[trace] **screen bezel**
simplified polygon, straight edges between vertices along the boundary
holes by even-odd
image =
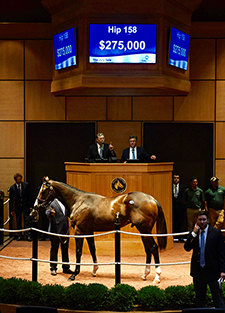
[[[174,68],[176,68],[180,70],[187,71],[189,66],[189,58],[190,42],[190,35],[188,33],[173,26],[171,26],[169,30],[169,37],[168,54],[167,61],[168,65]],[[177,30],[183,33],[188,36],[189,36],[188,50],[187,57],[187,67],[186,69],[179,66],[178,66],[171,64],[170,63],[170,53],[172,41],[172,33],[173,29]]]
[[[148,66],[153,67],[158,66],[158,57],[157,53],[158,49],[158,24],[156,21],[152,22],[148,22],[140,23],[140,21],[137,23],[134,22],[130,23],[124,23],[120,22],[116,23],[96,22],[92,22],[88,23],[88,35],[89,33],[88,40],[88,50],[87,48],[88,56],[88,65],[91,66],[95,66],[97,63],[98,67],[99,67],[103,66],[104,68],[108,66],[113,67],[119,66],[120,67],[127,66],[129,67],[130,65],[138,67],[139,66]],[[134,62],[90,62],[90,25],[99,25],[97,24],[102,25],[114,26],[123,25],[134,25],[132,26],[139,25],[144,25],[148,26],[149,25],[153,25],[156,27],[155,40],[155,62],[151,63],[138,62],[132,63]]]
[[[77,44],[76,40],[77,36],[76,34],[76,30],[74,26],[70,27],[69,27],[66,29],[56,33],[56,34],[53,35],[53,39],[54,53],[54,70],[57,71],[61,71],[70,68],[79,66],[78,65],[78,61],[77,48]],[[75,64],[69,65],[68,65],[65,67],[60,68],[56,69],[56,65],[59,64],[59,63],[56,64],[56,60],[55,41],[55,37],[70,30],[73,29],[74,48],[75,54],[73,55],[75,58]]]

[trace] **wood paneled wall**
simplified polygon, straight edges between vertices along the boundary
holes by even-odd
[[[22,35],[26,27],[18,25],[14,37],[7,31],[7,25],[4,25],[4,36],[0,26],[0,129],[1,137],[0,162],[1,168],[0,181],[0,188],[6,192],[8,188],[13,182],[13,174],[18,171],[26,175],[25,168],[26,143],[25,138],[26,121],[38,121],[42,122],[53,121],[96,121],[97,131],[105,132],[106,142],[113,141],[119,159],[123,148],[127,147],[129,134],[134,134],[138,136],[140,146],[142,142],[143,121],[179,122],[212,122],[215,126],[215,141],[214,174],[220,178],[221,185],[225,185],[225,146],[224,142],[225,122],[225,40],[215,32],[215,36],[208,37],[204,31],[204,23],[194,23],[191,41],[190,62],[191,93],[187,96],[168,96],[160,94],[152,96],[136,95],[119,96],[113,93],[107,96],[103,95],[84,95],[83,91],[81,96],[55,96],[50,93],[50,87],[53,70],[53,43],[50,37],[43,33],[43,24],[39,34],[37,30],[37,25],[29,24],[29,35]],[[209,26],[213,29],[213,22]],[[49,31],[49,24],[45,28]],[[36,31],[32,33],[32,26]],[[12,24],[8,26],[12,30]]]

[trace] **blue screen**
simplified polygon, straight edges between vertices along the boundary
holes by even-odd
[[[54,44],[55,64],[55,70],[59,70],[68,67],[75,65],[76,65],[76,59],[75,38],[75,32],[74,28],[71,28],[55,35],[54,36]]]
[[[92,63],[156,63],[156,24],[151,24],[147,25],[141,24],[90,24],[89,33],[89,62]]]
[[[169,64],[173,66],[178,67],[182,69],[187,70],[188,62],[188,55],[189,47],[190,35],[187,34],[173,27],[171,29],[171,35],[169,53]]]

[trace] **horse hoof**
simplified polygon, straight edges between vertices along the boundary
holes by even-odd
[[[68,281],[74,281],[75,279],[75,275],[74,274],[72,275],[68,278]]]
[[[148,275],[149,275],[151,270],[150,266],[146,266],[144,273],[141,277],[141,278],[145,281]]]
[[[155,284],[159,284],[160,282],[160,280],[158,279],[154,279],[153,283]]]
[[[93,270],[91,274],[93,277],[96,277],[97,270],[99,269],[99,266],[95,265]]]

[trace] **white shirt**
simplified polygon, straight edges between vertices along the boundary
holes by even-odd
[[[130,160],[131,159],[137,159],[137,146],[133,147],[135,148],[130,147],[129,156]],[[135,158],[133,156],[133,148],[134,150]]]
[[[175,186],[177,186],[177,196],[179,193],[179,182],[177,185],[173,184],[173,194],[175,197]]]
[[[103,151],[104,145],[103,143],[101,147],[98,143],[97,144],[99,156],[101,156],[101,149],[102,147],[102,158],[103,156]]]
[[[65,207],[56,197],[55,199],[58,203],[60,207],[61,208],[64,215],[65,215]]]
[[[204,230],[205,232],[205,245],[206,243],[207,234],[209,226],[208,224]],[[199,248],[201,244],[201,234],[202,230],[200,228],[199,233]],[[195,237],[198,235],[192,231],[192,236]]]
[[[19,189],[20,193],[21,196],[22,194],[22,187],[20,183],[20,185],[16,184],[17,185],[17,189]]]

